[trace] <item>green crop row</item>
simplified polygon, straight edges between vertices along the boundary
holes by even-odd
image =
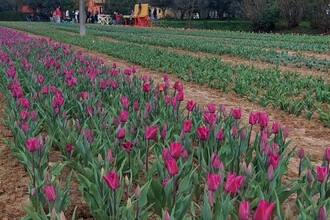
[[[6,25],[34,33],[50,37],[56,40],[94,50],[116,57],[121,58],[154,70],[175,74],[182,79],[200,84],[206,84],[212,88],[220,89],[225,92],[233,90],[244,97],[263,106],[271,105],[272,107],[280,109],[291,114],[300,115],[303,113],[309,118],[315,117],[315,112],[318,111],[320,119],[330,126],[330,85],[322,78],[318,78],[307,76],[302,77],[295,73],[289,72],[282,72],[278,69],[270,68],[261,70],[243,65],[232,66],[215,58],[201,58],[162,49],[122,42],[117,42],[103,41],[94,36],[81,37],[77,36],[65,35],[54,28],[50,29],[44,26],[30,25],[15,23],[0,23],[0,25]]]
[[[306,67],[326,71],[330,69],[330,60],[326,59],[318,59],[314,57],[310,57],[299,54],[290,54],[284,51],[280,52],[272,49],[266,49],[259,46],[254,46],[249,43],[246,43],[237,39],[233,43],[228,40],[216,40],[212,38],[203,38],[192,36],[181,36],[170,34],[163,34],[155,33],[143,34],[134,31],[137,29],[126,29],[126,31],[120,31],[124,29],[119,28],[119,29],[111,27],[97,26],[89,26],[89,34],[96,36],[104,36],[135,43],[159,46],[168,47],[172,47],[180,49],[183,49],[194,52],[203,52],[221,55],[227,54],[233,56],[237,56],[248,59],[255,60],[260,60],[266,62],[277,64],[291,65],[299,67],[306,66]],[[54,28],[78,33],[76,26],[63,26],[53,25]]]

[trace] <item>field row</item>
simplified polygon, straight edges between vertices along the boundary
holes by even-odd
[[[115,63],[111,66],[106,66],[101,58],[85,56],[81,51],[72,51],[68,45],[58,44],[52,40],[43,38],[33,38],[21,32],[0,28],[0,57],[1,89],[7,100],[6,115],[6,124],[13,135],[13,139],[5,141],[29,174],[29,202],[24,208],[26,215],[24,219],[44,220],[51,216],[63,220],[72,199],[70,193],[72,178],[77,178],[81,194],[95,219],[115,219],[119,216],[129,219],[142,219],[155,218],[193,220],[212,219],[230,219],[248,220],[252,215],[254,220],[268,220],[276,216],[279,220],[288,218],[282,208],[287,198],[296,196],[297,217],[311,219],[321,215],[326,218],[326,210],[330,210],[330,188],[326,163],[330,161],[330,147],[326,151],[322,163],[314,166],[304,154],[304,150],[299,150],[299,174],[287,182],[282,181],[288,169],[289,160],[296,156],[288,141],[289,129],[278,121],[270,122],[266,112],[250,112],[248,123],[243,120],[242,109],[235,107],[230,110],[213,102],[201,107],[193,100],[185,100],[185,89],[180,82],[172,83],[166,74],[158,85],[150,77],[137,77],[137,67],[120,70]],[[91,38],[64,37],[55,30],[47,31],[39,27],[25,26],[33,31],[37,30],[56,39],[82,43],[86,46]],[[49,159],[54,148],[61,151],[61,161],[56,161],[50,166]],[[121,45],[121,52],[131,52],[120,44],[115,44],[109,49],[118,49]],[[66,167],[71,172],[63,179],[63,171]],[[95,46],[101,46],[101,42],[94,41]]]
[[[245,42],[239,39],[225,39],[204,38],[193,36],[176,35],[168,31],[170,33],[144,33],[140,30],[129,28],[124,29],[122,28],[117,29],[112,27],[97,26],[93,25],[94,26],[89,26],[88,33],[94,36],[104,36],[113,38],[119,40],[141,44],[169,47],[177,48],[195,52],[202,52],[222,55],[227,54],[231,56],[236,56],[252,60],[257,60],[282,65],[291,65],[297,67],[306,67],[311,69],[315,69],[323,71],[328,71],[330,68],[330,59],[320,59],[315,57],[305,56],[301,54],[290,54],[284,51],[282,52],[272,49],[264,49],[265,46],[259,42],[252,44],[254,42]],[[59,26],[53,25],[53,28],[78,33],[77,26]]]
[[[263,106],[271,105],[274,108],[278,108],[288,113],[298,115],[305,114],[308,119],[317,117],[324,122],[330,127],[330,85],[321,78],[316,78],[309,76],[300,77],[299,74],[290,72],[282,72],[277,69],[265,69],[261,70],[251,67],[242,65],[232,66],[218,59],[212,58],[201,58],[169,51],[165,49],[159,49],[150,47],[146,45],[136,45],[131,43],[119,42],[109,42],[100,40],[92,35],[81,38],[77,36],[64,35],[55,29],[49,29],[44,26],[29,26],[25,24],[15,24],[17,28],[37,34],[51,37],[62,42],[81,46],[85,48],[99,51],[119,58],[124,59],[154,70],[175,74],[182,79],[200,84],[206,84],[212,88],[220,89],[225,92],[232,90],[246,98]]]

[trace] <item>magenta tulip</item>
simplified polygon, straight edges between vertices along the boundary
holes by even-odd
[[[275,204],[276,203],[272,203],[270,204],[266,201],[262,199],[259,200],[258,206],[255,213],[253,217],[253,220],[269,220],[271,216],[273,208],[274,208]]]
[[[326,147],[324,154],[324,160],[327,160],[325,161],[330,162],[330,146],[328,147]]]
[[[222,129],[219,129],[216,135],[216,140],[220,141],[224,140],[225,137],[224,137]]]
[[[183,132],[186,133],[190,133],[191,132],[192,124],[191,120],[188,119],[184,121],[183,126]]]
[[[321,206],[319,209],[317,217],[317,220],[327,220],[327,215],[325,206]]]
[[[207,140],[209,135],[209,130],[211,130],[207,127],[205,126],[201,126],[197,128],[197,133],[200,140]]]
[[[128,115],[129,115],[128,111],[122,110],[120,112],[119,118],[121,122],[126,122],[128,119]]]
[[[249,116],[249,124],[251,125],[255,125],[258,121],[258,114],[256,113],[251,112]]]
[[[232,117],[237,120],[241,119],[241,109],[239,108],[233,108],[231,111]]]
[[[176,100],[180,102],[184,100],[184,93],[185,92],[181,91],[177,93],[176,96]]]
[[[20,113],[21,120],[26,120],[27,119],[29,115],[27,110],[23,109]]]
[[[143,91],[146,93],[148,93],[151,89],[151,87],[149,83],[145,82],[144,82],[142,86]]]
[[[126,151],[127,152],[129,153],[129,151],[130,153],[133,148],[133,143],[129,141],[127,141],[121,144],[121,145]]]
[[[69,143],[65,145],[66,149],[66,151],[70,153],[71,152],[73,148],[73,144]]]
[[[170,157],[169,157],[165,159],[165,165],[168,172],[170,176],[174,176],[175,175],[179,172],[177,164],[174,158]]]
[[[125,138],[126,132],[126,131],[125,127],[123,127],[119,129],[117,133],[117,137],[118,139],[122,139]]]
[[[110,189],[114,191],[115,190],[120,187],[120,182],[118,174],[114,171],[110,171],[106,174],[108,175],[103,176],[103,178],[108,186],[109,186]]]
[[[196,104],[196,103],[193,102],[193,100],[189,100],[187,103],[187,104],[186,108],[189,112],[193,110]]]
[[[210,125],[211,125],[215,124],[217,117],[215,113],[211,113],[205,112],[203,116],[206,123]]]
[[[250,209],[250,205],[248,201],[241,201],[239,206],[239,210],[238,215],[239,220],[247,220],[249,219]]]
[[[209,113],[214,114],[216,111],[216,105],[214,103],[210,103],[207,105],[208,111]]]
[[[281,125],[282,124],[278,121],[274,121],[272,125],[272,132],[273,134],[277,134]]]
[[[221,177],[222,179],[221,175],[215,174],[217,173],[212,174],[208,173],[207,176],[207,184],[208,190],[213,191],[219,190],[217,189],[219,188],[221,181]]]
[[[269,119],[267,114],[263,112],[259,112],[257,113],[258,115],[258,120],[259,124],[262,129],[266,128],[268,125]]]
[[[147,125],[146,124],[145,132],[145,136],[147,140],[155,139],[157,134],[157,126],[154,125],[150,127]]]
[[[221,162],[219,157],[216,153],[212,153],[211,160],[212,165],[215,169],[219,169],[221,165]]]
[[[270,153],[268,160],[269,158],[269,165],[272,165],[275,170],[277,168],[280,161],[280,157],[279,155],[275,155],[272,153]]]
[[[52,202],[56,200],[56,195],[54,187],[51,185],[47,185],[49,186],[44,186],[43,189],[45,197],[48,202]]]
[[[180,158],[182,150],[182,143],[178,142],[173,142],[171,143],[170,144],[170,153],[172,157],[177,159]]]
[[[316,169],[317,180],[321,182],[323,182],[325,179],[326,181],[326,179],[328,172],[328,167],[324,166],[317,166]]]
[[[305,154],[304,153],[304,149],[302,148],[301,147],[298,151],[298,156],[300,160],[304,158]]]
[[[234,194],[236,194],[241,186],[243,182],[245,177],[243,176],[236,176],[235,172],[234,174],[228,173],[227,179],[225,185],[225,191],[230,192]]]
[[[31,152],[33,152],[37,150],[38,148],[38,138],[36,137],[32,137],[34,138],[31,138],[25,141],[25,147]]]

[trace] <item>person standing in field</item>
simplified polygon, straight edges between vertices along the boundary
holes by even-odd
[[[60,6],[58,6],[55,11],[55,15],[56,15],[54,19],[56,23],[60,23],[61,21],[61,13]]]

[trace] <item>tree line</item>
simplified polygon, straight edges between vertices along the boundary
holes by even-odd
[[[179,18],[191,20],[196,13],[202,19],[207,19],[211,18],[220,19],[228,19],[237,18],[250,20],[254,31],[271,31],[275,29],[276,22],[280,19],[286,20],[288,28],[293,28],[298,26],[303,19],[310,22],[311,28],[326,32],[330,30],[330,0],[102,0],[104,11],[110,13],[113,11],[118,11],[123,14],[129,14],[136,3],[148,3],[153,7],[158,7],[164,12],[170,9],[180,14]],[[55,9],[58,4],[63,8],[70,9],[78,9],[78,0],[0,0],[0,11],[4,11],[8,10],[17,11],[22,4],[27,4],[34,9],[38,9],[42,12]]]

